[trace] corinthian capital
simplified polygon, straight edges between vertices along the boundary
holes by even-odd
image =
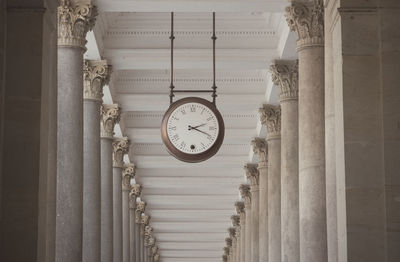
[[[256,137],[251,141],[252,149],[253,147],[253,152],[258,155],[259,161],[259,167],[263,167],[267,166],[268,156],[268,145],[265,139],[263,138]]]
[[[131,190],[131,179],[135,177],[135,165],[130,163],[125,165],[123,170],[122,173],[122,189],[123,191],[127,191]]]
[[[154,262],[159,262],[160,260],[160,256],[158,253],[154,255]]]
[[[101,119],[100,123],[101,129],[101,137],[106,138],[112,139],[114,134],[114,130],[115,124],[117,124],[120,120],[120,114],[121,110],[119,106],[116,104],[109,105],[104,103],[101,107]]]
[[[247,163],[244,167],[244,171],[245,169],[247,179],[249,179],[251,184],[252,189],[257,188],[259,184],[259,175],[258,166],[257,164]]]
[[[286,8],[286,19],[289,26],[292,31],[296,31],[298,35],[297,45],[297,49],[300,50],[306,47],[315,46],[322,46],[324,43],[324,13],[323,0],[313,0],[308,2],[292,1],[291,6]]]
[[[135,197],[135,198],[140,197],[142,189],[142,186],[139,184],[133,184],[131,187],[131,189],[130,196]]]
[[[145,228],[150,222],[151,217],[148,215],[146,214],[142,216],[141,219],[141,224],[142,224],[144,228],[145,230]]]
[[[266,125],[268,134],[268,139],[270,139],[281,136],[280,135],[281,129],[281,110],[280,106],[275,106],[266,104],[262,104],[264,105],[259,109],[260,117],[262,124]]]
[[[270,67],[270,71],[272,79],[275,85],[279,86],[281,90],[280,97],[280,101],[282,102],[287,100],[298,99],[298,60],[275,60],[273,64]]]
[[[73,7],[70,0],[61,0],[58,9],[58,46],[64,46],[79,47],[85,50],[86,40],[86,35],[88,31],[92,29],[95,23],[95,18],[98,14],[95,6],[91,5],[83,4],[79,4]]]
[[[153,228],[151,226],[147,225],[146,227],[145,225],[145,236],[151,237],[149,236],[151,236],[153,232]]]
[[[228,248],[232,247],[232,239],[230,238],[225,238],[226,246],[227,244]],[[229,254],[229,251],[228,252]]]
[[[229,235],[232,240],[236,237],[235,233],[236,235],[236,229],[233,227],[229,227],[228,230]]]
[[[250,185],[246,184],[241,184],[239,188],[242,197],[245,201],[244,200],[245,206],[245,208],[250,208],[251,206],[251,198]]]
[[[103,93],[103,89],[104,85],[108,84],[110,78],[111,70],[111,66],[109,66],[105,60],[97,61],[89,60],[85,60],[83,69],[84,91],[83,95],[84,99],[102,101]]]
[[[141,224],[141,218],[143,213],[145,212],[146,204],[144,201],[138,201],[136,205],[135,216],[135,223],[137,224]]]
[[[225,262],[227,262],[228,261],[227,256],[228,255],[223,255],[222,257],[222,261]]]
[[[159,247],[155,246],[151,248],[153,249],[151,251],[153,256],[155,256],[158,252],[158,248]]]
[[[130,143],[127,137],[123,137],[125,138],[114,138],[112,145],[113,145],[113,166],[116,167],[123,168],[124,166],[123,158],[126,153],[127,153],[129,149]]]
[[[235,204],[236,211],[239,215],[244,214],[245,210],[245,206],[243,201],[236,201]]]

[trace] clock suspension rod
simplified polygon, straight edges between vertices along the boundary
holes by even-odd
[[[216,41],[217,39],[215,31],[215,12],[213,12],[213,33],[212,37],[213,43],[213,80],[212,93],[213,103],[215,106],[217,94],[216,93],[217,88],[216,83]]]
[[[173,74],[174,66],[174,38],[175,40],[174,31],[174,12],[171,12],[171,33],[170,37],[171,43],[171,58],[170,79],[170,95],[169,93],[170,100],[170,104],[174,103],[173,102],[174,92],[174,88],[175,88],[173,83],[174,77],[174,72]]]

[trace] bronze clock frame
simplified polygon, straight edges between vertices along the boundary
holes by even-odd
[[[173,156],[179,160],[190,163],[196,163],[204,161],[210,158],[216,154],[219,150],[223,142],[225,133],[225,127],[224,122],[222,116],[219,111],[214,104],[207,100],[199,97],[188,97],[179,100],[171,104],[164,116],[162,120],[161,127],[161,133],[163,142],[166,147],[168,152]],[[212,146],[207,150],[201,153],[197,154],[188,154],[183,152],[179,150],[173,145],[168,136],[167,131],[167,126],[168,120],[173,111],[178,107],[187,103],[198,103],[203,105],[207,107],[214,113],[217,118],[219,129],[218,136],[216,140]]]

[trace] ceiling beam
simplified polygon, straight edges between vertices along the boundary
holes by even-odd
[[[106,0],[93,0],[96,6],[99,8],[100,12],[283,12],[285,7],[289,5],[286,0],[234,0],[230,1],[222,0],[198,0],[194,1],[178,0],[160,1],[162,0],[112,0],[114,1]]]

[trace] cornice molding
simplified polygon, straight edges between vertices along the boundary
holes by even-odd
[[[161,37],[170,36],[170,31],[166,31],[138,30],[133,31],[131,30],[108,30],[105,35],[107,37],[114,37],[118,36],[123,37],[132,37],[130,36],[139,37],[147,36],[154,37]],[[225,37],[229,36],[236,37],[259,37],[272,36],[276,36],[276,32],[274,30],[260,31],[243,31],[245,30],[238,31],[234,31],[224,30],[222,31],[218,31],[215,33],[219,36]],[[189,37],[198,36],[202,36],[207,37],[212,35],[212,31],[177,31],[173,33],[178,36],[191,36]]]

